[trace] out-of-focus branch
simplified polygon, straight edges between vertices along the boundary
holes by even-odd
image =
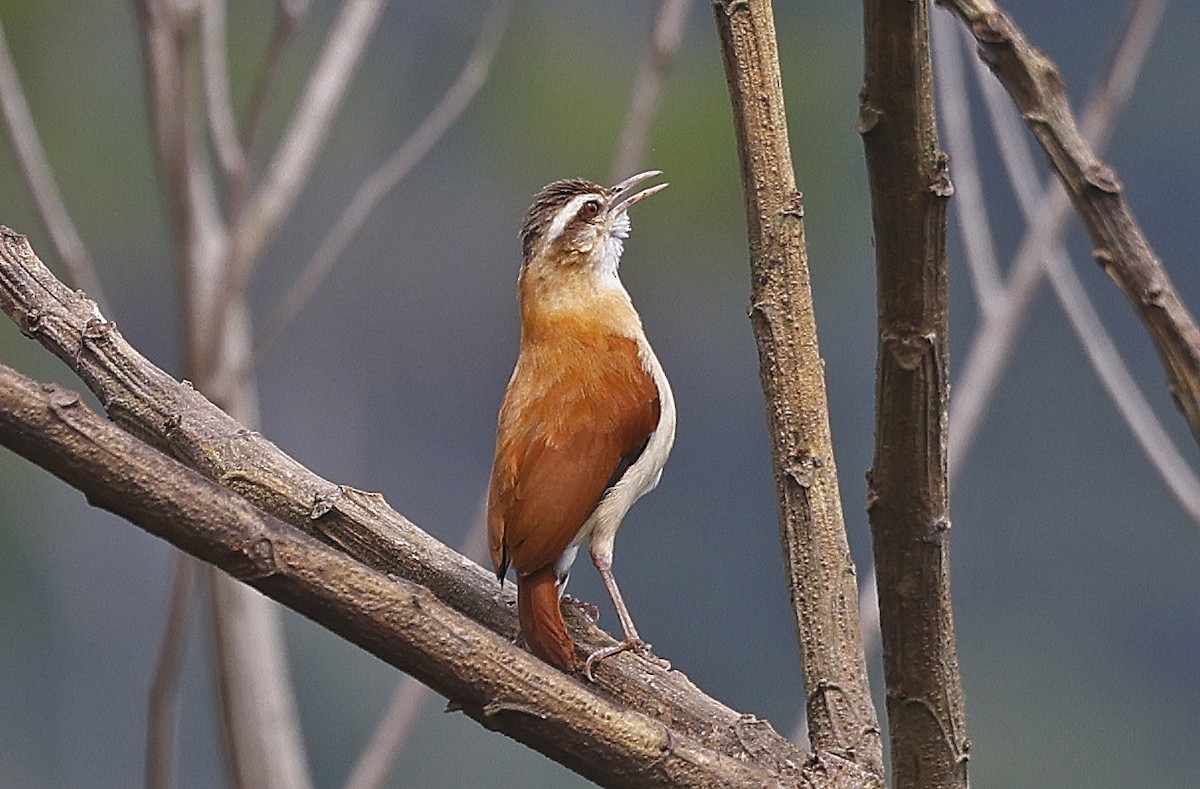
[[[1014,22],[992,0],[941,0],[965,22],[979,44],[980,54],[1006,87],[1070,195],[1094,243],[1094,257],[1119,286],[1146,325],[1166,371],[1171,392],[1197,440],[1200,440],[1200,328],[1145,238],[1124,197],[1122,185],[1113,169],[1100,160],[1082,135],[1072,113],[1067,93],[1057,68],[1044,54],[1033,48]]]
[[[405,675],[398,683],[389,706],[371,738],[354,765],[343,789],[378,789],[383,786],[392,771],[397,755],[403,747],[413,729],[417,716],[431,693],[429,689],[409,675]],[[486,513],[481,508],[475,523],[460,548],[461,554],[472,559],[486,555],[487,545]]]
[[[227,180],[235,178],[246,166],[246,158],[239,139],[233,106],[227,60],[228,56],[226,0],[201,0],[201,55],[204,91],[210,135],[218,160]]]
[[[105,313],[109,312],[95,265],[66,208],[39,136],[8,46],[6,33],[0,22],[0,105],[9,139],[19,164],[26,186],[58,256],[72,283],[90,294]]]
[[[610,182],[615,182],[642,168],[646,158],[653,122],[658,110],[664,81],[672,66],[677,52],[682,42],[692,0],[661,0],[652,31],[649,45],[639,66],[633,85],[633,92],[627,110],[610,175]]]
[[[1012,183],[1020,200],[1039,200],[1006,281],[1003,299],[992,313],[983,315],[957,380],[951,410],[952,437],[949,460],[951,481],[956,478],[970,449],[1028,311],[1043,275],[1042,254],[1060,240],[1070,211],[1070,203],[1060,183],[1053,180],[1039,196],[1027,194],[1033,185],[1020,180]],[[1103,149],[1122,110],[1126,106],[1156,27],[1154,10],[1161,0],[1140,3],[1106,72],[1093,91],[1084,113],[1084,133],[1098,149]],[[1002,86],[976,61],[975,69],[996,135],[998,146],[1008,172],[1017,172],[1034,166]]]
[[[513,590],[499,588],[492,574],[434,540],[373,495],[324,481],[216,408],[196,390],[175,381],[135,352],[112,324],[97,316],[93,302],[57,282],[19,235],[0,228],[0,306],[21,328],[66,362],[88,384],[123,431],[87,411],[73,394],[49,393],[50,407],[26,402],[0,411],[34,428],[0,428],[0,439],[61,474],[81,462],[87,471],[68,478],[99,503],[158,531],[207,561],[214,562],[426,682],[487,727],[500,730],[598,781],[626,785],[731,786],[796,785],[862,787],[861,770],[835,752],[814,760],[774,732],[768,723],[736,712],[703,695],[681,673],[664,671],[634,657],[616,657],[600,682],[584,684],[547,666],[510,643],[515,627]],[[86,434],[87,447],[68,448],[63,466],[52,460],[59,451],[41,442],[69,420],[68,437]],[[570,617],[582,652],[615,642],[577,615]],[[133,437],[155,445],[244,499],[227,495],[157,453],[146,454]],[[297,528],[277,525],[276,516]]]
[[[240,370],[249,351],[248,316],[243,289],[224,287],[230,281],[229,242],[211,173],[196,139],[200,101],[195,73],[200,3],[169,0],[137,0],[162,192],[176,241],[177,276],[183,308],[184,350],[188,374],[204,391],[211,392],[242,418],[252,423],[257,415],[257,402],[251,386],[230,386],[229,371]],[[224,606],[214,611],[213,628],[222,717],[233,785],[258,789],[302,789],[311,784],[294,701],[291,695],[279,616],[263,598],[221,576],[211,576],[215,599]],[[225,54],[210,51],[210,58],[225,58]]]
[[[790,594],[800,640],[811,742],[819,757],[837,754],[854,761],[863,771],[863,785],[882,784],[882,749],[877,716],[871,700],[860,632],[855,570],[848,549],[829,422],[823,363],[818,346],[804,235],[802,200],[797,190],[789,143],[772,9],[769,0],[714,2],[714,12],[730,94],[745,196],[752,285],[750,315],[758,348],[779,505],[781,534]]]
[[[276,84],[284,53],[297,27],[307,14],[311,6],[311,0],[277,0],[275,19],[259,74],[254,83],[241,137],[243,149],[250,158],[255,151],[269,99]],[[240,206],[243,196],[239,194],[245,186],[243,178],[234,188],[236,203]]]
[[[163,639],[149,694],[147,725],[146,769],[145,786],[149,789],[170,789],[174,784],[172,772],[175,737],[175,716],[178,696],[180,672],[186,640],[187,614],[195,581],[196,560],[183,553],[177,553],[173,574]]]
[[[1157,418],[1125,364],[1074,269],[1060,239],[1056,238],[1038,259],[1091,364],[1153,468],[1157,471],[1167,488],[1196,524],[1200,527],[1200,480]],[[1100,135],[1106,138],[1136,81],[1136,75],[1162,18],[1164,0],[1140,0],[1135,9],[1103,88],[1095,95],[1084,112],[1085,136]],[[1031,226],[1037,221],[1042,187],[1024,134],[1008,105],[989,100],[996,135],[1004,154],[1005,166],[1024,217]],[[980,179],[965,179],[960,174],[974,162],[974,157],[960,154],[973,148],[973,141],[968,133],[947,123],[948,144],[955,161],[957,193],[964,198]],[[939,53],[959,51],[951,30],[937,26]],[[964,235],[989,236],[988,228],[975,222],[964,223]],[[967,105],[964,85],[962,93],[948,94],[942,106]],[[1001,90],[990,74],[982,74],[983,84]]]
[[[887,696],[893,786],[902,789],[968,787],[966,720],[952,609],[949,542],[950,526],[947,468],[949,363],[948,354],[947,201],[953,190],[938,137],[929,49],[928,4],[906,0],[865,0],[864,9],[866,64],[858,126],[864,141],[876,244],[878,319],[875,456],[868,478],[868,511],[873,540]]]
[[[257,363],[277,343],[290,323],[313,297],[351,241],[380,203],[432,149],[458,119],[485,83],[511,14],[513,0],[495,0],[479,37],[460,74],[430,113],[385,163],[362,184],[330,232],[326,236],[273,315],[267,322],[255,347],[251,364]]]
[[[953,164],[956,204],[953,214],[960,231],[966,260],[981,318],[986,320],[1004,300],[1004,286],[995,248],[975,145],[964,58],[956,40],[957,31],[955,22],[946,14],[934,14],[930,19],[934,82],[937,99],[938,118],[946,133],[947,145]]]
[[[236,282],[246,277],[267,241],[274,235],[291,210],[310,175],[318,153],[327,141],[329,130],[345,95],[347,86],[377,26],[386,0],[346,0],[307,83],[298,107],[262,183],[251,197],[243,212],[235,218],[231,270]]]

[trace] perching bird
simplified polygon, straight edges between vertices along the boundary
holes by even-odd
[[[538,192],[522,226],[523,259],[518,281],[521,321],[520,353],[499,413],[496,450],[487,505],[491,558],[501,583],[509,566],[517,573],[519,627],[525,643],[535,655],[567,672],[575,668],[574,647],[560,608],[560,599],[579,546],[590,537],[590,553],[617,610],[625,635],[618,645],[591,653],[584,666],[589,679],[596,661],[625,650],[634,650],[653,663],[670,666],[652,655],[635,628],[612,573],[613,544],[619,526],[633,503],[656,486],[674,441],[676,410],[668,380],[644,333],[641,320],[617,274],[624,241],[630,233],[629,207],[666,187],[665,183],[634,193],[634,186],[662,173],[649,170],[607,188],[583,179],[556,180]]]

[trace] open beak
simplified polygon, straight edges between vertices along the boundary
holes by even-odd
[[[634,204],[666,188],[669,184],[665,183],[659,184],[636,193],[634,188],[645,181],[662,174],[659,170],[650,170],[630,177],[611,187],[610,190],[613,194],[613,201],[610,206],[607,213],[611,217],[616,217],[627,211]]]

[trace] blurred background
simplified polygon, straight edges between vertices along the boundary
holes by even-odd
[[[459,545],[479,514],[491,460],[495,414],[517,350],[517,228],[532,194],[546,182],[571,175],[605,180],[657,4],[640,1],[521,0],[485,86],[461,120],[369,221],[320,293],[259,368],[263,434],[327,479],[383,493],[392,505],[447,544]],[[1050,294],[1044,287],[952,495],[954,592],[975,787],[1191,786],[1199,774],[1200,534],[1149,466],[1105,394]],[[746,311],[749,286],[743,209],[728,98],[708,4],[694,3],[675,69],[668,76],[646,166],[664,170],[672,188],[637,208],[621,272],[675,389],[680,416],[676,448],[659,488],[632,510],[619,539],[615,568],[641,632],[707,693],[791,733],[804,697],[783,574],[757,359]],[[142,783],[147,690],[160,642],[174,549],[121,520],[88,507],[81,495],[26,461],[0,450],[0,787],[128,787]],[[115,319],[128,340],[168,371],[182,374],[170,240],[156,187],[133,6],[118,0],[0,0],[0,18],[67,204],[98,263]],[[864,576],[870,558],[863,477],[872,456],[875,278],[862,146],[854,127],[862,69],[860,8],[854,2],[777,3],[777,21],[798,182],[805,195],[809,248],[850,541]],[[268,316],[359,185],[429,111],[468,57],[487,5],[481,2],[414,3],[391,3],[299,207],[269,251],[252,289],[255,316]],[[1192,309],[1200,309],[1195,224],[1200,197],[1199,5],[1173,2],[1108,155],[1148,236]],[[389,699],[398,673],[291,612],[285,623],[310,763],[318,787],[340,786]],[[417,787],[586,785],[583,779],[433,701],[428,703],[390,785]],[[1106,66],[1129,13],[1127,0],[1009,0],[1005,8],[1060,67],[1077,103]],[[1157,357],[1132,309],[1091,260],[1084,232],[1073,218],[1068,248],[1098,308],[1171,435],[1193,463],[1197,448],[1169,399]],[[191,616],[176,764],[179,787],[224,786],[203,615]],[[230,67],[239,108],[260,61],[275,4],[241,2],[230,8]],[[337,7],[317,2],[287,57],[266,140],[273,146]],[[0,143],[0,222],[26,234],[53,269],[57,264],[5,141]],[[980,139],[1000,257],[1011,260],[1024,230],[986,133]],[[82,388],[63,365],[0,320],[0,361],[36,378]],[[952,355],[968,348],[978,317],[956,239],[952,248]],[[584,561],[572,578],[572,593],[600,605],[608,628],[617,621],[594,571]]]

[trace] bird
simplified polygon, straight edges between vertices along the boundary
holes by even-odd
[[[565,672],[577,670],[573,644],[560,607],[571,567],[584,541],[616,609],[624,635],[620,642],[587,655],[583,673],[591,681],[598,661],[630,649],[655,665],[669,669],[670,663],[654,656],[638,633],[612,572],[614,541],[619,526],[633,504],[657,485],[675,438],[676,408],[669,381],[645,334],[642,321],[617,273],[624,244],[631,231],[629,208],[668,186],[665,182],[639,191],[635,188],[662,173],[654,170],[636,174],[608,188],[580,177],[552,182],[537,192],[521,227],[522,259],[518,281],[521,333],[518,357],[499,410],[495,454],[488,495],[487,518],[491,559],[501,585],[510,565],[516,573],[518,619],[521,637],[531,653]]]

